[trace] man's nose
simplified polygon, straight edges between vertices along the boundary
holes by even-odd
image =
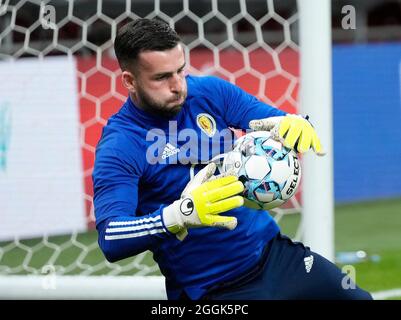
[[[178,93],[179,93],[182,91],[183,85],[183,81],[182,77],[179,76],[181,75],[175,74],[170,78],[170,88],[171,92]]]

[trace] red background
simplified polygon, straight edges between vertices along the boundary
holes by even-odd
[[[243,89],[264,101],[288,112],[293,113],[297,110],[299,65],[298,52],[288,48],[278,53],[270,54],[267,50],[257,49],[245,54],[237,50],[224,50],[219,52],[218,56],[214,58],[213,51],[206,49],[197,49],[189,53],[189,73],[205,73],[213,74],[234,82]],[[106,57],[97,62],[95,57],[86,58],[77,57],[79,103],[81,130],[80,134],[81,138],[84,179],[86,212],[88,219],[88,225],[91,229],[95,223],[92,213],[92,197],[93,193],[91,176],[94,162],[94,156],[95,148],[100,137],[102,129],[111,115],[117,112],[125,100],[128,92],[121,84],[120,70],[117,62],[114,58]]]

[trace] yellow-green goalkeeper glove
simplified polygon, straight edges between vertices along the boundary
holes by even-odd
[[[322,156],[325,154],[322,149],[321,143],[315,130],[308,120],[299,115],[289,114],[285,116],[280,116],[250,121],[249,126],[252,130],[258,131],[262,130],[271,131],[273,138],[282,142],[285,147],[292,149],[302,154],[312,148],[317,155]]]
[[[218,214],[244,205],[244,199],[239,195],[244,189],[243,185],[236,176],[230,175],[217,177],[213,176],[216,169],[216,163],[210,163],[196,174],[194,178],[190,181],[182,193],[181,198],[163,209],[163,218],[165,226],[170,232],[175,233],[179,240],[183,240],[187,234],[187,228],[194,227],[204,227],[209,226],[226,228],[231,230],[235,228],[238,220],[234,217],[222,216]]]

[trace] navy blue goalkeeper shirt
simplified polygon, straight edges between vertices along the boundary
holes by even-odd
[[[150,114],[136,107],[129,97],[117,114],[113,115],[105,126],[97,148],[93,177],[96,224],[99,235],[99,244],[108,261],[117,261],[150,250],[166,279],[166,291],[169,299],[177,299],[184,292],[192,299],[199,299],[210,286],[235,278],[254,266],[258,262],[265,244],[278,233],[279,228],[268,212],[244,207],[234,209],[223,214],[238,217],[237,229],[231,230],[209,227],[189,229],[185,241],[180,241],[164,227],[162,209],[178,199],[191,177],[204,167],[204,163],[217,155],[232,150],[233,132],[227,128],[249,129],[249,120],[284,115],[284,112],[261,102],[238,87],[218,78],[209,76],[203,77],[187,76],[188,95],[180,112],[172,119],[167,119]]]

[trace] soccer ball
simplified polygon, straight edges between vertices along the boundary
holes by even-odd
[[[222,166],[222,172],[234,171],[238,175],[239,179],[244,185],[245,189],[243,195],[245,199],[245,205],[249,207],[268,210],[279,206],[283,204],[295,194],[300,182],[301,176],[301,169],[297,155],[294,151],[285,147],[278,141],[273,139],[269,131],[257,131],[245,135],[238,139],[235,143],[232,151],[225,154]]]

